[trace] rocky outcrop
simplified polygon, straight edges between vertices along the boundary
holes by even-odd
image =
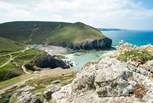
[[[101,50],[110,49],[112,45],[112,40],[108,38],[106,38],[102,39],[94,40],[90,41],[86,41],[78,44],[74,44],[69,42],[65,42],[60,44],[61,46],[66,47],[77,50],[82,49],[86,50],[99,49]]]
[[[80,73],[78,73],[76,77],[71,84],[65,86],[60,89],[62,90],[55,92],[52,96],[53,100],[57,103],[152,103],[153,101],[153,83],[152,81],[148,79],[149,74],[147,75],[143,75],[149,71],[142,70],[138,70],[142,72],[136,72],[138,68],[134,68],[133,66],[129,66],[129,64],[121,62],[115,58],[112,58],[108,56],[95,63],[89,64],[84,67]]]
[[[67,65],[64,61],[57,59],[52,56],[48,55],[44,56],[43,56],[36,58],[32,61],[32,65],[42,68],[55,68],[59,67],[64,68],[70,68],[69,65]]]
[[[30,86],[26,86],[22,88],[17,90],[16,93],[14,93],[10,99],[10,102],[8,103],[42,103],[39,97],[35,95],[32,94],[31,90],[34,90],[35,88]]]
[[[61,89],[61,85],[59,84],[50,84],[52,85],[48,86],[46,91],[44,91],[43,95],[46,100],[48,101],[52,99],[52,94],[57,91]]]

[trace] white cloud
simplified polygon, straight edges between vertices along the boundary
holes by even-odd
[[[12,0],[12,3],[8,0],[1,0],[0,3],[0,22],[10,21],[19,20],[37,20],[56,21],[60,21],[75,22],[79,21],[84,22],[91,25],[99,27],[119,27],[126,28],[153,29],[153,22],[151,25],[151,22],[153,18],[153,9],[148,9],[144,8],[141,2],[135,2],[135,0],[36,0],[32,0],[28,2],[26,0],[22,0],[22,2],[17,0]]]

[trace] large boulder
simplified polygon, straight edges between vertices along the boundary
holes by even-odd
[[[52,96],[53,100],[57,103],[120,103],[149,103],[153,102],[153,94],[152,96],[153,90],[153,82],[149,80],[147,76],[142,73],[145,71],[139,72],[135,72],[134,68],[130,69],[129,70],[128,64],[119,61],[115,58],[106,57],[95,63],[89,64],[84,67],[80,73],[78,73],[76,77],[71,84],[65,86],[60,89],[62,90],[55,92]]]

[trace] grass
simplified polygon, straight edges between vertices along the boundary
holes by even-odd
[[[31,75],[27,74],[23,74],[25,75],[18,76],[11,79],[0,82],[0,89],[3,89],[4,88],[12,85],[22,81],[25,79],[27,79],[31,77]]]
[[[37,74],[30,74],[19,76],[9,80],[2,82],[0,82],[0,89],[3,89],[13,84],[15,84],[23,81],[27,79],[30,79],[26,81],[24,85],[27,85],[35,87],[35,89],[31,91],[34,95],[35,94],[41,93],[38,96],[40,97],[41,101],[45,101],[44,100],[43,94],[42,94],[48,85],[51,85],[52,81],[56,80],[60,80],[60,82],[62,86],[70,83],[73,79],[75,77],[76,71],[71,69],[57,69],[59,68],[55,69],[41,71]],[[8,103],[12,94],[15,93],[15,92],[17,88],[14,88],[7,91],[7,92],[1,95],[0,101],[3,103]],[[49,102],[50,103],[52,103],[51,99]],[[13,99],[13,101],[16,101],[16,100]],[[13,103],[15,102],[11,102]]]
[[[24,64],[28,63],[33,59],[39,56],[47,54],[45,52],[35,49],[31,49],[24,52],[20,52],[22,53],[16,54],[18,55],[17,58],[14,59],[14,61],[20,64]]]
[[[28,63],[33,59],[36,57],[43,55],[47,54],[46,53],[42,51],[35,49],[30,49],[24,52],[22,52],[11,54],[14,59],[4,66],[0,68],[0,81],[6,80],[11,78],[14,77],[18,76],[22,74],[23,74],[23,72],[21,68],[22,65]],[[5,56],[1,57],[2,61],[0,61],[0,63],[1,65],[5,63],[5,61],[6,63],[8,59],[7,56]]]
[[[7,56],[1,56],[0,59],[0,65],[1,65],[8,61],[10,57],[11,56],[5,55]]]
[[[11,40],[1,37],[0,38],[0,54],[5,54],[7,52],[11,52],[19,50],[24,48],[24,45],[20,43],[14,42],[16,41]]]
[[[46,75],[39,77],[38,78],[27,81],[26,84],[31,86],[35,87],[35,90],[33,92],[35,93],[45,91],[43,90],[47,87],[46,86],[50,85],[53,81],[58,80],[59,80],[62,86],[63,86],[70,83],[73,79],[75,75],[75,72],[71,70],[62,70],[60,71],[56,70],[52,70],[51,72]],[[58,73],[55,73],[56,72]]]
[[[145,63],[146,62],[153,59],[153,55],[149,52],[145,50],[137,49],[131,49],[133,50],[125,51],[124,52],[119,54],[118,59],[122,61],[126,61],[127,62],[129,60],[140,61],[141,63]]]

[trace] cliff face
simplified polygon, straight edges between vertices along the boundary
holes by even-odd
[[[59,67],[64,68],[70,68],[69,65],[68,65],[63,61],[55,58],[49,55],[45,55],[47,56],[41,56],[37,58],[35,58],[32,62],[33,65],[41,68],[53,68],[51,69]]]
[[[102,49],[100,50],[105,49],[110,49],[112,45],[112,40],[108,38],[103,38],[105,39],[101,39],[90,41],[86,41],[78,44],[68,43],[63,42],[61,45],[61,46],[66,47],[73,49],[77,49],[75,50],[80,49],[88,50],[95,49]]]

